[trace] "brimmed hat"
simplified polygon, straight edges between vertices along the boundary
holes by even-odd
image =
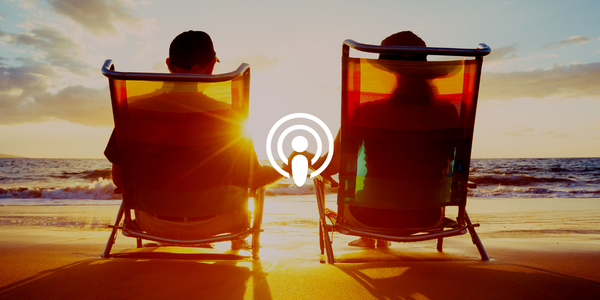
[[[195,65],[201,65],[209,62],[216,57],[216,53],[214,49],[212,40],[208,34],[202,31],[196,31],[190,30],[180,34],[170,43],[169,53],[170,63],[176,66],[189,70]]]
[[[381,46],[399,46],[422,47],[426,47],[426,43],[419,37],[411,31],[402,31],[391,35],[387,37],[381,41]],[[379,55],[379,59],[393,60],[412,61],[426,61],[427,54],[416,54],[412,55],[408,54],[392,54],[382,53]]]
[[[396,60],[373,59],[367,61],[372,67],[389,72],[395,73],[401,76],[409,77],[415,79],[428,80],[436,78],[448,77],[455,75],[461,71],[462,67],[453,62],[445,61],[435,61],[431,62],[425,61],[404,61]]]
[[[424,79],[424,80],[450,76],[459,72],[460,66],[446,64],[445,67],[443,62],[427,62],[427,54],[413,54],[387,53],[381,53],[378,60],[368,61],[373,67],[417,79]],[[381,46],[392,47],[426,47],[426,43],[419,37],[411,31],[403,31],[391,35],[382,40]]]

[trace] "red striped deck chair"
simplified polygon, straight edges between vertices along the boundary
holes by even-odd
[[[116,72],[112,60],[107,60],[101,70],[109,80],[117,145],[123,185],[123,200],[102,257],[108,258],[119,228],[124,236],[136,238],[138,248],[142,247],[142,240],[150,240],[169,244],[190,245],[243,239],[252,234],[252,257],[258,258],[264,196],[264,187],[249,193],[254,198],[253,220],[251,225],[248,207],[250,172],[257,162],[251,140],[244,135],[243,126],[248,114],[250,69],[248,64],[243,64],[234,72],[217,75],[134,73]],[[183,223],[190,231],[172,233],[169,226],[159,226],[150,230],[141,226],[141,217],[152,215],[152,220],[162,220],[160,224]]]
[[[483,43],[476,49],[457,49],[422,47],[397,47],[366,45],[347,39],[343,45],[342,72],[342,110],[340,136],[341,140],[340,167],[337,201],[337,216],[325,208],[325,186],[327,179],[315,178],[314,182],[320,216],[320,237],[321,255],[326,250],[328,263],[335,262],[332,245],[333,231],[348,235],[398,242],[410,242],[437,239],[437,249],[441,251],[443,238],[470,233],[483,261],[489,259],[474,229],[478,224],[472,224],[466,210],[469,169],[477,99],[483,57],[492,51]],[[412,55],[417,54],[471,57],[471,59],[436,61],[404,61],[349,57],[350,48],[363,52]],[[444,211],[447,206],[458,206],[458,215],[455,220],[445,218]]]

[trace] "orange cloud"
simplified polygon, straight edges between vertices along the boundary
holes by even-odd
[[[559,41],[560,42],[553,42],[545,44],[542,48],[547,49],[552,49],[560,47],[567,44],[574,44],[572,43],[583,44],[589,42],[589,38],[588,38],[584,36],[572,36],[567,39]]]
[[[548,138],[563,138],[571,136],[563,132],[549,131],[545,131],[541,133],[536,132],[534,129],[523,125],[519,125],[509,129],[504,130],[504,135],[513,136],[532,137],[536,136]]]
[[[502,48],[494,49],[490,55],[485,57],[484,60],[486,63],[496,61],[500,61],[500,60],[516,58],[517,57],[515,53],[517,51],[517,47],[514,45],[511,46],[503,47]]]
[[[114,24],[121,23],[130,28],[139,28],[144,26],[144,21],[130,13],[128,5],[122,0],[53,0],[49,0],[48,2],[53,10],[57,13],[71,19],[93,34],[98,36],[107,35],[118,35],[118,30]]]
[[[553,96],[559,96],[567,98],[588,97],[600,97],[600,62],[584,64],[575,64],[567,66],[557,64],[548,69],[543,70],[537,69],[531,71],[497,72],[483,72],[480,93],[480,99],[484,100],[488,99],[507,100],[520,97],[531,98],[543,98]]]
[[[57,76],[52,67],[47,64],[31,64],[18,67],[8,67],[0,64],[0,125],[11,125],[35,122],[44,122],[54,120],[65,120],[70,122],[92,126],[112,126],[110,97],[107,89],[96,89],[79,86],[72,86],[65,88],[54,94],[48,92],[50,79]]]
[[[10,33],[0,32],[0,36],[6,42],[22,49],[30,48],[31,56],[35,56],[37,60],[42,60],[51,64],[54,66],[63,68],[75,74],[82,75],[89,75],[92,68],[88,65],[82,62],[78,57],[83,48],[62,31],[54,27],[42,25],[34,28],[27,32],[14,34]],[[24,61],[31,61],[31,59],[20,59]]]

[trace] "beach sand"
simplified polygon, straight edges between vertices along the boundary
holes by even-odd
[[[229,243],[217,243],[215,250],[178,247],[147,247],[136,249],[134,239],[119,236],[113,249],[114,259],[100,258],[110,232],[102,226],[113,222],[118,209],[117,205],[53,206],[0,206],[0,299],[290,299],[600,299],[600,199],[469,199],[468,211],[473,222],[482,224],[477,230],[491,260],[486,262],[481,260],[468,235],[444,239],[444,253],[435,251],[435,241],[412,243],[394,243],[390,249],[364,249],[346,246],[354,237],[334,235],[335,266],[324,263],[325,257],[320,255],[317,234],[317,209],[314,201],[307,201],[311,196],[280,196],[267,198],[260,260],[252,260],[248,251],[229,251]],[[328,196],[328,207],[335,208],[333,196]]]

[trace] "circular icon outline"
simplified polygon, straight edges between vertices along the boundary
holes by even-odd
[[[310,114],[304,113],[292,113],[281,118],[274,124],[269,132],[267,137],[266,144],[267,155],[270,162],[274,168],[276,170],[285,177],[289,178],[290,174],[282,169],[275,161],[273,157],[273,154],[271,149],[273,136],[276,130],[284,123],[290,120],[295,119],[307,119],[312,121],[318,124],[322,128],[326,135],[328,140],[329,149],[328,154],[325,161],[321,166],[321,167],[310,174],[310,179],[320,174],[328,166],[332,159],[334,147],[334,140],[330,131],[326,124],[318,118]],[[318,154],[313,159],[318,158]],[[320,141],[320,137],[316,140]]]

